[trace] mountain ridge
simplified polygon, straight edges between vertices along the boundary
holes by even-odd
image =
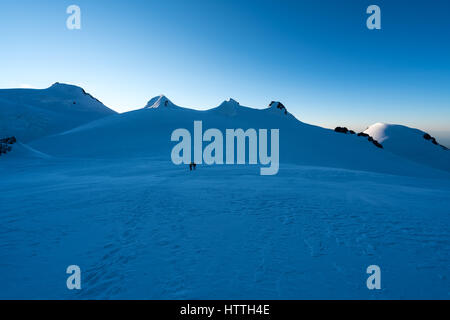
[[[297,164],[394,173],[409,173],[422,170],[416,165],[422,165],[450,172],[445,155],[434,152],[427,161],[420,161],[409,153],[396,152],[391,145],[387,150],[377,148],[371,143],[354,135],[346,135],[336,134],[333,130],[305,123],[294,117],[280,101],[272,101],[264,110],[243,106],[236,100],[231,98],[224,101],[216,107],[202,111],[178,106],[164,95],[157,96],[149,100],[145,107],[124,113],[117,113],[108,108],[79,86],[57,83],[46,89],[21,89],[17,91],[10,89],[0,90],[0,114],[12,107],[29,111],[33,119],[44,119],[31,124],[42,123],[44,128],[49,130],[42,132],[32,126],[31,131],[35,136],[25,139],[19,134],[10,133],[1,135],[16,136],[21,143],[29,143],[32,148],[49,156],[114,158],[127,157],[147,157],[167,158],[173,145],[170,141],[171,132],[179,128],[192,128],[194,121],[202,121],[204,129],[215,128],[221,130],[241,128],[245,130],[250,128],[261,129],[280,129],[280,161]],[[83,108],[88,114],[93,110],[100,110],[100,114],[94,112],[94,117],[84,117]],[[9,120],[14,125],[20,127],[21,122],[12,116]],[[434,147],[433,143],[421,137],[422,142]],[[22,126],[24,132],[29,133],[30,127]],[[445,158],[436,165],[435,158]],[[11,97],[5,92],[13,95],[19,91],[19,96]],[[0,121],[0,129],[5,126],[5,121]],[[378,136],[371,132],[370,136],[377,140]],[[66,125],[57,127],[54,123],[62,123]],[[42,103],[33,107],[35,101]],[[73,114],[73,110],[81,111]]]

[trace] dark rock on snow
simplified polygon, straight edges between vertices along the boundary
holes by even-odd
[[[361,132],[356,135],[358,136],[367,137],[369,142],[372,142],[375,146],[379,148],[383,148],[383,146],[377,141],[367,134],[363,132]],[[334,130],[335,132],[347,134],[347,133],[351,134],[355,134],[356,133],[352,130],[348,130],[348,128],[344,127],[336,127]]]
[[[0,155],[4,153],[5,154],[8,152],[12,150],[12,149],[11,145],[17,142],[17,140],[14,136],[12,137],[4,138],[0,139]]]

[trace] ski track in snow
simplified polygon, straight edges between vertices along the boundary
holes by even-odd
[[[187,167],[149,160],[52,160],[5,162],[0,169],[0,280],[2,284],[0,298],[106,299],[110,298],[187,299],[321,299],[450,298],[450,283],[448,276],[450,261],[450,180],[438,180],[305,166],[282,165],[278,176],[259,176],[259,166],[200,166],[191,173]],[[80,265],[82,272],[82,291],[69,291],[66,287],[66,267],[72,264]],[[366,267],[372,264],[380,265],[382,272],[382,291],[369,291],[366,287]]]

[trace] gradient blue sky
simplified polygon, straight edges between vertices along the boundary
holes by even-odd
[[[80,85],[108,106],[120,112],[142,107],[153,96],[163,93],[178,105],[202,109],[217,106],[222,100],[233,97],[243,105],[263,108],[272,100],[280,100],[302,121],[328,127],[343,125],[360,130],[375,122],[399,123],[424,129],[450,140],[450,1],[354,0],[305,1],[231,0],[124,1],[120,0],[22,1],[2,1],[0,8],[0,88],[27,86],[45,88],[57,81]],[[382,13],[382,30],[369,31],[366,27],[366,7],[371,4],[380,5]],[[80,5],[82,13],[82,30],[66,30],[66,7],[72,4]]]

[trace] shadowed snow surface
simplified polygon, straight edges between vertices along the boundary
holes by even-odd
[[[256,167],[242,166],[200,167],[194,172],[162,162],[141,160],[117,161],[81,160],[73,161],[53,159],[18,163],[0,167],[1,210],[0,255],[0,298],[57,298],[72,299],[124,298],[175,299],[262,299],[343,298],[359,299],[404,298],[431,298],[448,299],[450,283],[448,277],[450,229],[450,185],[449,180],[433,180],[337,169],[297,166],[282,166],[277,176],[260,176]],[[65,269],[72,264],[80,265],[82,272],[82,291],[67,291]],[[366,287],[366,267],[372,264],[380,265],[382,272],[382,291],[369,291]]]

